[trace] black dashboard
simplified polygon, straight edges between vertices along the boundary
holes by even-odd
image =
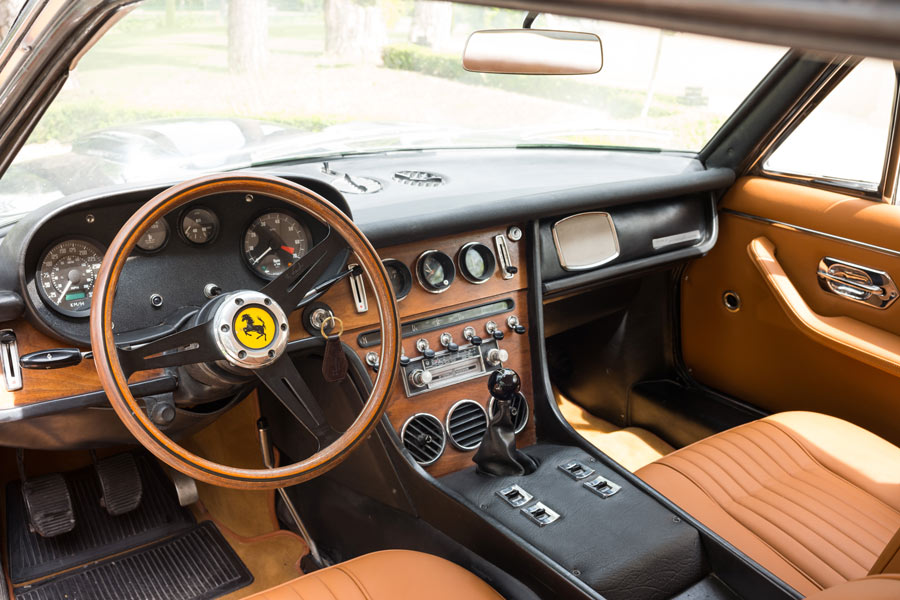
[[[616,222],[634,232],[667,231],[667,225],[700,231],[698,238],[668,251],[640,254],[650,241],[638,243],[639,252],[628,251],[628,239],[617,262],[589,272],[567,273],[559,270],[552,256],[543,257],[547,292],[594,281],[605,273],[624,273],[637,267],[704,254],[716,240],[715,216],[710,192],[727,186],[735,175],[728,169],[707,170],[692,156],[662,153],[529,148],[493,150],[402,151],[269,166],[265,172],[292,179],[329,199],[352,217],[377,248],[513,222],[552,219],[586,210],[608,209]],[[137,248],[127,262],[118,291],[115,325],[123,340],[141,340],[179,327],[208,297],[210,286],[225,290],[262,287],[268,277],[257,269],[247,235],[255,221],[285,208],[273,199],[236,194],[207,198],[167,217],[143,250]],[[33,211],[7,231],[0,248],[0,288],[21,293],[32,321],[47,334],[84,346],[89,340],[86,300],[64,289],[68,272],[83,285],[98,261],[85,260],[79,275],[51,249],[60,242],[86,240],[100,254],[135,210],[167,185],[103,191],[62,199]],[[321,224],[310,216],[289,210],[285,217],[296,222],[308,247],[325,235]],[[74,311],[67,311],[54,304],[69,294]],[[376,182],[377,186],[361,186],[358,182]]]

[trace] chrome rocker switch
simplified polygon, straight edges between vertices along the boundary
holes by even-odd
[[[541,502],[536,502],[535,504],[529,507],[521,509],[522,513],[540,527],[543,527],[553,523],[560,518],[559,514]]]
[[[496,494],[504,500],[511,506],[515,508],[521,507],[529,502],[533,499],[533,496],[518,485],[514,484],[512,485],[497,491]]]
[[[585,479],[593,474],[595,470],[576,460],[573,460],[559,465],[558,468],[577,481]]]
[[[599,496],[605,499],[617,493],[621,488],[620,486],[602,477],[598,477],[593,480],[583,484],[584,486]]]

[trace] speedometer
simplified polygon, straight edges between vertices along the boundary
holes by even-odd
[[[45,251],[39,263],[37,274],[37,285],[40,295],[51,308],[62,314],[77,317],[89,316],[94,283],[102,261],[103,251],[94,243],[84,239],[68,239],[55,244]]]
[[[270,212],[257,217],[246,230],[243,240],[243,254],[247,263],[253,271],[267,279],[274,279],[305,254],[309,248],[310,234],[307,228],[295,218],[281,212]]]

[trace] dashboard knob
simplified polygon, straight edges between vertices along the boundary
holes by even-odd
[[[403,353],[400,357],[399,361],[402,366],[406,366],[407,365],[411,362],[409,357],[404,354]]]
[[[507,361],[509,357],[508,352],[504,349],[493,349],[488,352],[487,357],[487,361],[490,365],[494,366],[498,366],[504,362]]]
[[[483,339],[477,336],[472,336],[469,341],[474,345],[479,346],[483,343]]]
[[[510,400],[521,390],[521,382],[518,374],[514,369],[504,368],[493,372],[489,378],[488,383],[488,388],[491,395],[495,398],[502,400]]]
[[[455,343],[451,342],[447,347],[447,349],[451,352],[456,352],[459,350],[459,346]]]
[[[422,388],[431,383],[433,377],[430,371],[419,369],[409,375],[409,382],[415,387]]]
[[[492,335],[493,339],[497,340],[501,340],[505,338],[504,332],[498,329],[492,332]]]
[[[429,359],[434,358],[436,354],[434,350],[430,348],[426,348],[422,353],[424,357]]]
[[[527,331],[526,330],[525,326],[521,325],[517,325],[514,329],[515,334],[523,334]]]

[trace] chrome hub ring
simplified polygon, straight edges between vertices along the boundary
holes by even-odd
[[[226,360],[234,366],[249,369],[257,369],[273,363],[284,353],[289,337],[289,328],[287,316],[278,304],[267,295],[254,291],[240,291],[227,294],[223,297],[212,319],[216,344]]]

